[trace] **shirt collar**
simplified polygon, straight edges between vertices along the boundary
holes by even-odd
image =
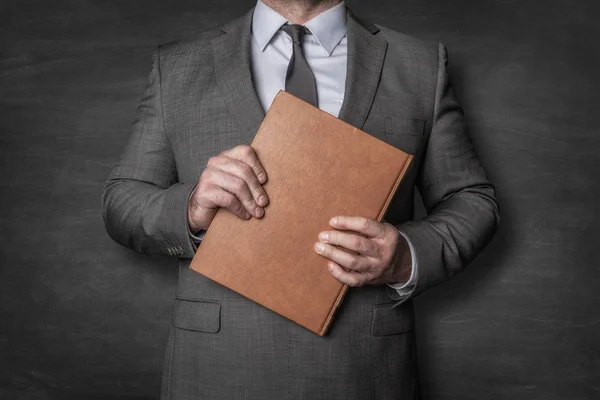
[[[323,49],[330,55],[346,34],[347,32],[347,15],[344,2],[341,3],[325,11],[304,24],[305,27],[309,29]],[[260,0],[258,0],[257,4],[254,10],[252,25],[252,35],[263,52],[280,27],[289,22],[289,21]]]

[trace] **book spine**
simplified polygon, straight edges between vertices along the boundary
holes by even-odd
[[[327,318],[325,322],[318,333],[320,336],[324,336],[330,326],[334,316],[342,301],[348,289],[348,285],[344,284],[339,293]]]
[[[397,189],[405,175],[412,161],[413,157],[412,155],[408,155],[407,159],[402,169],[398,175],[394,184],[391,189],[381,210],[377,217],[377,221],[381,222],[382,219],[386,212]],[[318,333],[320,336],[324,336],[328,329],[331,324],[333,317],[335,313],[339,307],[348,289],[348,285],[343,285],[333,305],[327,318]]]
[[[397,189],[405,175],[405,174],[409,167],[412,161],[413,157],[412,155],[408,155],[407,159],[402,169],[398,175],[396,180],[387,197],[386,201],[383,206],[377,218],[377,221],[381,222],[390,204]]]

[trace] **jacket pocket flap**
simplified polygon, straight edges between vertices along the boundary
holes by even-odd
[[[410,331],[414,328],[414,312],[411,306],[408,303],[406,306],[402,305],[398,307],[393,307],[394,304],[386,304],[382,305],[377,305],[373,307],[372,329],[372,334],[375,336],[384,336],[403,333]]]
[[[417,136],[423,136],[426,120],[422,119],[412,119],[402,118],[394,116],[388,116],[385,118],[386,134],[399,134]]]
[[[220,329],[220,321],[221,307],[220,303],[202,300],[192,300],[176,298],[173,319],[173,325],[178,328],[186,330],[211,333],[217,333]]]

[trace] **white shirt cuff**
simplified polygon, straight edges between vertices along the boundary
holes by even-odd
[[[194,234],[190,231],[189,232],[190,237],[195,244],[199,244],[203,239],[205,235],[206,231],[205,230],[201,230]]]
[[[392,284],[387,284],[389,286],[397,291],[399,295],[403,297],[409,295],[416,285],[418,274],[418,264],[413,244],[405,233],[398,229],[399,232],[407,242],[410,250],[412,262],[412,266],[411,275],[407,282],[400,282]]]

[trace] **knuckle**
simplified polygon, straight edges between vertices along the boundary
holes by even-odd
[[[371,245],[369,240],[363,238],[360,243],[358,252],[359,251],[363,256],[370,255],[371,253]]]
[[[213,156],[209,158],[207,162],[207,166],[211,167],[216,165],[218,162],[218,156]]]
[[[242,209],[241,205],[238,200],[235,196],[232,195],[227,197],[227,203],[224,207],[234,212],[239,212],[241,208]]]
[[[208,166],[204,169],[200,175],[199,180],[199,182],[204,182],[202,181],[210,180],[214,177],[215,173],[215,171],[212,167]]]
[[[353,270],[358,269],[359,265],[358,260],[356,257],[352,257],[349,262],[348,265],[349,268]]]
[[[333,272],[333,275],[336,279],[341,280],[343,275],[341,271],[340,270],[336,268]]]
[[[229,179],[230,178],[226,175],[221,173],[215,173],[214,176],[214,180],[217,185],[223,188],[224,188],[228,187]]]
[[[235,204],[235,196],[232,195],[228,193],[222,195],[222,202],[224,206],[229,207]]]
[[[232,186],[235,191],[238,192],[242,191],[245,185],[245,183],[242,179],[235,177],[232,181]]]
[[[352,240],[352,245],[357,251],[362,252],[364,248],[363,242],[362,238],[358,237],[359,236],[354,236],[354,238]]]
[[[251,166],[245,163],[241,163],[240,167],[240,171],[243,177],[244,176],[245,178],[249,178],[253,175],[253,171],[251,167]]]
[[[231,197],[228,193],[224,192],[216,192],[214,196],[214,200],[217,205],[224,207],[228,207],[231,201]]]
[[[239,150],[242,154],[247,155],[249,155],[253,153],[253,152],[252,148],[248,145],[247,144],[243,144],[239,146]]]
[[[254,193],[257,199],[262,195],[264,195],[268,198],[266,195],[266,193],[260,184],[259,185],[251,190],[252,193]]]
[[[210,179],[209,178],[208,174],[203,174],[199,177],[198,182],[196,188],[194,191],[194,196],[198,196],[200,192],[206,190],[209,186]]]
[[[246,210],[244,206],[238,201],[236,201],[235,212],[240,215],[244,215],[246,214]]]
[[[371,220],[367,218],[362,217],[360,223],[360,225],[363,229],[367,230],[370,226],[371,224]]]
[[[360,287],[362,284],[360,280],[358,278],[354,277],[349,279],[349,286],[356,287]]]

